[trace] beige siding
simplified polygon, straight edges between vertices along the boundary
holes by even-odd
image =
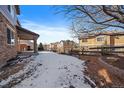
[[[115,39],[115,45],[121,45],[119,46],[124,45],[124,36],[116,36]]]

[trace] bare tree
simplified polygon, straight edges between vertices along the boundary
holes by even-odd
[[[106,26],[99,26],[101,27],[93,25],[92,26],[91,30],[90,27],[83,27],[86,25],[81,25],[79,22],[78,24],[75,22],[76,23],[72,22],[72,24],[70,26],[70,32],[73,38],[79,38],[83,36],[84,38],[86,36],[87,38],[87,35],[101,32],[103,30],[106,28],[108,27]]]
[[[72,20],[73,24],[71,26],[71,31],[72,29],[74,33],[75,32],[77,36],[81,35],[78,33],[83,32],[87,32],[100,31],[104,29],[111,28],[109,27],[114,28],[119,28],[124,29],[124,6],[114,5],[103,5],[97,6],[89,5],[91,6],[83,5],[78,5],[74,6],[63,6],[59,9],[58,13],[62,13],[63,12],[68,18]]]

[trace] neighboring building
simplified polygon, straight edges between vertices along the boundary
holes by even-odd
[[[17,41],[22,40],[33,40],[34,42],[34,51],[37,52],[37,39],[39,36],[39,35],[28,30],[21,27],[17,17],[17,15],[21,14],[20,13],[19,6],[13,5],[0,5],[0,67],[1,67],[6,64],[7,61],[15,57],[16,57],[18,51],[20,51],[18,47],[19,46],[19,42]]]
[[[66,40],[61,40],[59,44],[58,45],[57,52],[60,53],[66,53],[67,54],[75,48],[76,44],[74,41]]]
[[[51,51],[59,53],[66,53],[67,54],[72,50],[76,48],[77,48],[78,44],[77,45],[74,41],[68,40],[61,40],[60,42],[56,42],[48,44],[45,44],[44,46],[44,50]]]
[[[43,47],[45,51],[50,51],[50,44],[44,44]]]
[[[18,46],[21,52],[22,51],[32,51],[34,49],[33,42],[29,40],[20,40],[19,42],[19,46]]]
[[[110,32],[112,33],[102,33],[91,35],[86,36],[88,37],[83,37],[79,38],[79,42],[80,48],[86,50],[91,50],[89,48],[97,47],[106,46],[124,46],[124,32],[120,32],[116,33]]]
[[[56,42],[54,43],[50,43],[50,51],[57,52],[57,48],[59,47],[57,47],[59,43],[60,42]]]
[[[50,51],[53,51],[54,47],[54,43],[50,43]]]

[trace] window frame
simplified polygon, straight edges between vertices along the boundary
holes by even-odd
[[[88,39],[87,38],[83,38],[82,41],[83,43],[88,42]]]
[[[14,15],[15,12],[14,7],[12,5],[8,5],[7,8],[12,17],[14,18],[15,14]]]
[[[11,13],[11,5],[7,5],[7,8],[10,13]]]
[[[14,31],[11,27],[7,26],[6,29],[6,31],[7,35],[6,33],[7,37],[7,44],[13,46],[15,45],[15,36]],[[8,30],[10,31],[9,35],[10,33],[9,37],[10,36],[8,39]],[[10,38],[10,43],[8,43],[8,41]]]
[[[97,42],[101,42],[104,41],[104,38],[105,37],[101,36],[96,38]]]

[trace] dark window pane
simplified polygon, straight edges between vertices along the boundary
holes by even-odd
[[[97,41],[104,41],[104,38],[103,37],[99,37],[98,39],[97,37]]]
[[[14,39],[14,34],[11,30],[11,39]]]
[[[12,6],[8,5],[8,11],[11,12],[11,7]]]
[[[82,42],[87,42],[87,39],[85,38],[86,39],[82,39]]]
[[[11,44],[11,32],[7,27],[7,43],[10,44]]]

